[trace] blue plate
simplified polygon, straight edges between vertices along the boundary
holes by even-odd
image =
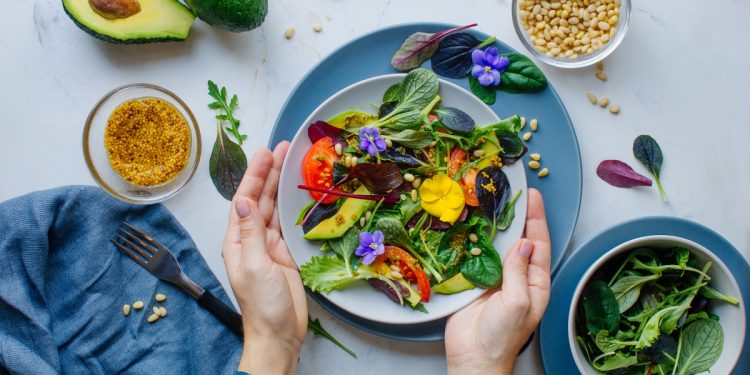
[[[528,186],[539,189],[544,196],[551,233],[553,266],[561,260],[575,227],[581,199],[581,158],[573,126],[563,104],[551,85],[540,93],[515,95],[498,92],[497,102],[491,107],[502,119],[515,114],[539,120],[539,128],[528,145],[529,151],[543,153],[544,167],[550,168],[550,174],[541,180],[535,173],[528,173]],[[451,24],[429,23],[414,23],[384,28],[358,38],[341,47],[324,59],[305,76],[293,91],[282,108],[268,144],[272,147],[283,140],[291,140],[308,115],[329,97],[349,85],[367,78],[395,72],[390,63],[392,55],[409,35],[415,32],[437,32],[456,26]],[[443,338],[445,319],[427,323],[406,326],[377,323],[357,317],[338,308],[318,294],[310,293],[311,297],[335,316],[365,331],[389,338],[413,341],[437,341]],[[517,52],[502,42],[496,42],[495,46],[503,53]],[[450,80],[468,90],[468,79]],[[488,35],[470,30],[480,40],[488,39]]]
[[[540,344],[543,363],[546,372],[550,374],[579,374],[568,341],[568,314],[574,291],[581,276],[598,258],[611,249],[629,240],[644,236],[655,235],[669,235],[681,237],[700,244],[709,249],[727,265],[740,287],[744,301],[750,301],[750,266],[734,246],[718,234],[705,226],[683,219],[671,217],[647,217],[633,220],[617,225],[598,234],[572,253],[555,275],[552,285],[550,302],[540,326]],[[740,359],[734,370],[734,374],[750,374],[750,336],[746,335],[744,346]],[[750,309],[746,309],[747,318],[750,322]]]

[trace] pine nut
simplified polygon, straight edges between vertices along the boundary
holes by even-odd
[[[538,177],[544,177],[548,175],[549,173],[549,172],[548,168],[544,168],[538,173]]]
[[[603,71],[604,69],[604,62],[602,61],[598,61],[595,65],[597,70],[599,71]]]
[[[371,218],[372,214],[372,212],[368,210],[365,214],[365,220],[369,220]]]
[[[144,307],[144,303],[142,301],[138,300],[133,303],[133,308],[136,310],[140,310]]]
[[[394,271],[399,272],[400,270],[400,268],[399,267],[395,265],[391,265],[390,267],[392,271]]]
[[[593,104],[596,105],[597,101],[597,99],[595,95],[593,93],[589,92],[588,91],[587,96],[588,100]]]
[[[533,169],[534,170],[539,169],[541,165],[539,161],[538,161],[533,160],[528,163],[529,168]]]
[[[410,173],[407,173],[403,175],[404,180],[408,182],[413,182],[415,180],[415,176],[414,175]]]
[[[526,118],[522,116],[520,119],[521,123],[521,129],[523,129],[525,127],[526,123]]]
[[[535,119],[532,119],[530,123],[530,127],[532,131],[537,131],[538,125],[538,121],[535,117]]]
[[[595,73],[596,78],[597,78],[602,81],[607,81],[608,77],[607,74],[601,71],[599,71]]]
[[[411,200],[414,202],[416,202],[418,198],[418,194],[416,189],[412,189],[411,192]]]
[[[474,157],[479,158],[483,157],[485,153],[485,151],[481,149],[478,149],[473,152]]]
[[[344,159],[344,164],[347,168],[350,167],[351,167],[351,157],[350,155],[346,155],[346,157]]]
[[[155,300],[158,302],[163,302],[167,299],[166,295],[159,293],[158,292],[155,296]]]
[[[419,185],[420,187],[422,181],[421,178],[416,178],[412,183],[413,188],[419,188]]]
[[[317,33],[320,33],[322,30],[322,25],[318,23],[317,23],[312,26],[312,30]]]
[[[529,141],[531,139],[532,135],[532,133],[528,132],[526,132],[522,137],[523,140],[525,141]]]
[[[159,315],[157,314],[153,314],[149,316],[147,320],[148,323],[153,323],[159,319]]]
[[[476,247],[475,247],[470,250],[470,254],[474,256],[479,256],[481,254],[482,250],[480,248]]]
[[[606,108],[609,103],[609,99],[605,97],[599,100],[599,104],[602,108]]]
[[[391,274],[392,277],[396,279],[402,279],[403,277],[403,276],[400,272],[396,271],[392,271]]]
[[[342,143],[336,143],[334,146],[335,151],[337,155],[341,156],[343,152],[343,146],[340,144]]]
[[[166,317],[167,315],[167,311],[165,307],[161,306],[160,308],[159,306],[159,316],[162,317]]]
[[[400,200],[402,200],[402,201],[407,199],[405,194],[400,194]]]
[[[620,111],[620,106],[616,104],[615,104],[610,107],[609,108],[609,112],[613,114],[618,114]]]
[[[384,142],[385,142],[387,148],[389,148],[393,147],[392,140],[389,138],[385,138]]]
[[[539,161],[541,159],[541,155],[538,153],[533,153],[529,155],[530,159],[534,161]]]
[[[131,306],[129,304],[125,304],[122,309],[124,316],[128,316],[131,310]]]
[[[294,27],[289,27],[285,30],[284,35],[287,40],[288,40],[292,38],[295,34],[296,31]]]
[[[157,315],[161,314],[160,313],[159,307],[155,306],[153,306],[152,309],[153,313]]]
[[[469,240],[473,243],[477,243],[478,241],[478,236],[474,233],[470,233],[468,236]]]
[[[360,217],[359,223],[360,225],[360,227],[364,227],[366,224],[366,219],[364,217]]]
[[[354,167],[358,164],[358,157],[354,156],[351,159],[351,166]]]

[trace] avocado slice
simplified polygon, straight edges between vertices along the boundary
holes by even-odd
[[[485,142],[480,145],[480,149],[484,151],[484,155],[489,155],[496,154],[500,149],[499,144],[499,140],[494,132],[485,137]],[[477,164],[476,168],[479,170],[492,165],[491,158],[486,158]]]
[[[189,9],[176,0],[139,0],[140,6],[140,11],[126,18],[108,19],[98,13],[93,9],[88,0],[62,0],[64,10],[77,26],[96,38],[115,44],[136,44],[171,41],[181,41],[187,38],[195,16]]]
[[[459,273],[435,286],[431,289],[437,293],[444,294],[453,294],[468,290],[475,288],[475,285],[470,281],[465,278],[462,273]]]
[[[256,28],[262,24],[268,12],[268,7],[267,0],[186,0],[187,4],[195,13],[200,19],[212,26],[221,29],[234,32],[239,32],[248,31]]]
[[[406,301],[413,307],[417,306],[421,302],[421,297],[419,293],[407,282],[402,279],[396,281],[406,288],[409,292],[409,296],[403,296]]]
[[[358,221],[361,216],[367,211],[374,207],[376,201],[350,198],[345,198],[338,210],[338,212],[331,217],[321,222],[304,235],[304,238],[310,240],[320,240],[336,238],[341,236]],[[360,186],[353,194],[371,194],[364,186]]]
[[[338,114],[328,120],[328,124],[338,128],[344,129],[350,127],[361,127],[370,123],[378,121],[378,116],[374,114],[352,110],[350,110]]]

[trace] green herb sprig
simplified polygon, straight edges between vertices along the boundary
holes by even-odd
[[[209,108],[219,111],[224,111],[214,116],[221,122],[228,122],[230,125],[223,127],[226,131],[233,135],[240,145],[247,138],[247,134],[241,134],[238,129],[240,125],[240,121],[233,116],[233,112],[236,108],[238,104],[238,98],[236,94],[232,96],[228,104],[227,101],[227,91],[225,87],[218,88],[217,84],[210,80],[208,81],[209,95],[216,100],[208,105]]]
[[[308,330],[312,332],[317,336],[320,336],[325,338],[333,343],[353,357],[357,359],[357,355],[350,349],[344,345],[340,342],[334,337],[323,327],[318,318],[314,319],[308,315]]]

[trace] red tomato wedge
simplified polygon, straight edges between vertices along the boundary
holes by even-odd
[[[305,155],[302,161],[302,177],[305,185],[311,186],[324,189],[330,189],[333,185],[333,164],[339,159],[333,146],[333,140],[329,137],[325,137],[320,139],[312,145]],[[335,202],[340,197],[332,195],[329,195],[320,202],[327,204]],[[310,196],[317,201],[321,199],[324,193],[309,191]]]
[[[429,302],[431,290],[428,278],[417,260],[410,255],[407,251],[395,246],[385,246],[385,250],[383,254],[377,257],[373,264],[376,270],[384,263],[389,266],[395,265],[399,268],[404,280],[417,285],[422,302]]]
[[[477,172],[474,168],[469,168],[466,172],[464,176],[459,182],[464,193],[466,204],[475,207],[480,205],[476,194],[475,183]],[[466,152],[458,147],[451,149],[451,153],[448,168],[448,173],[452,178],[462,166],[466,158]]]

